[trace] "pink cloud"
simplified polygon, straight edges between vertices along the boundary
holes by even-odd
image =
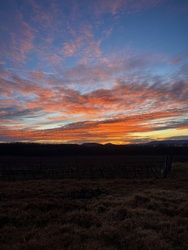
[[[20,63],[24,63],[29,52],[33,50],[34,46],[33,42],[35,37],[35,31],[29,24],[24,21],[23,15],[20,10],[19,12],[18,10],[11,13],[11,18],[8,23],[4,24],[5,25],[3,28],[5,33],[7,33],[9,37],[8,41],[6,40],[3,46],[4,46],[3,55],[4,56],[12,60],[13,64]]]
[[[69,42],[65,43],[63,47],[62,52],[65,56],[69,56],[68,57],[73,55],[75,52],[80,46],[80,45],[72,43],[74,42],[67,43]]]
[[[90,42],[89,42],[88,46],[85,47],[84,51],[84,53],[85,51],[84,56],[90,56],[90,55],[94,57],[96,57],[97,55],[97,57],[101,56],[102,52],[100,48],[101,41],[99,39],[98,41],[94,40]]]
[[[121,0],[104,0],[100,1],[98,0],[94,2],[94,9],[96,14],[100,14],[111,13],[112,15],[116,15],[121,13],[123,12],[140,11],[144,9],[149,7],[153,7],[161,3],[163,1],[161,0],[134,0],[136,1],[128,0],[127,1]]]
[[[92,33],[89,32],[85,30],[84,32],[79,30],[78,34],[72,39],[70,39],[70,41],[64,43],[61,51],[62,56],[69,57],[73,55],[75,55],[80,58],[81,58],[81,61],[84,62],[94,59],[101,56],[102,52],[100,48],[101,42],[102,41],[93,39]]]

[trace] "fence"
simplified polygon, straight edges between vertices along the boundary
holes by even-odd
[[[172,157],[168,156],[163,157],[147,156],[142,157],[134,156],[129,157],[125,156],[109,157],[111,156],[101,157],[90,157],[87,156],[83,157],[74,157],[52,158],[30,158],[24,157],[20,158],[16,157],[5,157],[0,159],[0,180],[3,181],[28,180],[33,179],[88,179],[94,180],[97,179],[107,179],[124,178],[129,179],[138,178],[142,179],[147,178],[166,178],[168,174],[171,170],[172,162]]]

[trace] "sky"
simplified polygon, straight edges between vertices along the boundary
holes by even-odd
[[[188,0],[176,0],[13,0],[0,0],[0,142],[29,142],[52,143],[76,143],[80,144],[89,142],[123,144],[148,142],[153,140],[176,139],[188,139]]]

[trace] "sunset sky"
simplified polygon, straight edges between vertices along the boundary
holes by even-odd
[[[0,142],[13,142],[17,141],[30,142],[59,143],[84,143],[89,142],[123,144],[148,142],[152,140],[175,139],[188,139],[188,0],[176,0],[5,0],[0,2]]]

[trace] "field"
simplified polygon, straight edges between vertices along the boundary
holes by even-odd
[[[0,250],[10,250],[64,249],[113,250],[117,249],[140,250],[184,250],[188,249],[188,184],[187,180],[188,174],[188,162],[174,162],[172,168],[170,175],[165,179],[145,178],[124,179],[118,178],[88,179],[39,179],[27,180],[5,181],[0,181]]]

